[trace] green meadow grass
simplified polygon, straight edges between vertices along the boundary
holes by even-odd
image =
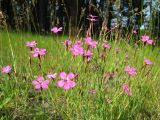
[[[39,120],[45,120],[49,119],[54,120],[115,120],[119,119],[122,120],[143,120],[141,119],[150,120],[156,120],[160,119],[160,52],[160,48],[147,45],[143,47],[142,45],[136,47],[131,43],[129,44],[121,38],[121,42],[109,42],[111,45],[111,49],[107,51],[105,60],[102,60],[100,56],[102,50],[100,42],[97,48],[93,49],[93,55],[89,64],[86,64],[81,56],[73,58],[71,54],[61,43],[68,37],[58,36],[42,36],[35,34],[0,31],[0,68],[10,64],[12,67],[11,77],[0,73],[0,114],[1,120],[21,119],[26,120],[32,119]],[[75,79],[76,85],[75,87],[66,91],[56,86],[56,82],[61,79],[57,76],[56,80],[50,80],[49,88],[44,90],[35,90],[33,85],[31,84],[33,80],[35,80],[38,75],[43,75],[47,80],[46,76],[48,72],[57,73],[61,72],[61,71],[78,73],[78,79]],[[38,43],[37,47],[47,49],[47,53],[43,58],[42,69],[39,69],[37,58],[32,58],[32,65],[29,64],[29,55],[30,57],[29,48],[25,47],[25,42],[34,40]],[[129,77],[124,71],[124,67],[128,65],[132,66],[137,69],[137,76]],[[133,95],[129,96],[123,92],[121,85],[124,83],[130,84],[129,85]],[[153,65],[142,68],[144,58],[150,59],[153,63]],[[115,71],[115,77],[111,79],[107,78],[107,73]],[[120,52],[116,54],[115,48],[119,48]],[[125,59],[126,54],[128,54],[128,60]],[[95,93],[91,93],[91,91],[95,91]]]

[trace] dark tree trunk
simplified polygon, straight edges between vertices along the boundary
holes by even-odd
[[[14,28],[15,27],[14,23],[14,19],[12,18],[14,18],[13,9],[11,2],[13,1],[9,0],[2,0],[1,3],[1,8],[3,12],[6,16],[7,17],[6,22],[9,27]]]
[[[49,25],[48,20],[49,19],[48,14],[47,5],[48,7],[48,0],[38,0],[37,6],[37,10],[39,23],[39,30],[42,34],[43,33],[48,30]]]
[[[78,23],[80,16],[80,0],[65,0],[65,1],[67,12],[68,16],[67,14],[69,21],[70,26],[69,24],[69,30],[71,30],[70,33],[75,34],[75,32],[77,32]]]

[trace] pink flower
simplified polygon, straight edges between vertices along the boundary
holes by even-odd
[[[11,70],[11,66],[9,65],[6,66],[1,69],[1,72],[5,74],[9,74]]]
[[[137,74],[136,69],[129,66],[126,66],[124,71],[126,72],[131,76],[133,76]]]
[[[57,86],[65,89],[66,90],[67,90],[71,88],[75,87],[75,85],[76,85],[74,81],[71,80],[76,76],[72,73],[69,73],[68,76],[65,72],[61,72],[60,75],[61,81],[60,79],[57,83]]]
[[[46,76],[51,79],[55,79],[57,75],[57,73],[52,74],[50,73]]]
[[[90,50],[86,50],[84,51],[84,55],[86,58],[86,59],[88,63],[91,59],[91,55],[93,54]]]
[[[43,80],[45,79],[41,76],[38,76],[36,80],[32,81],[32,84],[35,85],[35,89],[47,89],[48,88],[49,80]]]
[[[69,47],[67,46],[71,45],[71,41],[69,40],[65,40],[63,43],[64,46]]]
[[[99,16],[95,16],[90,14],[88,18],[87,19],[92,22],[98,21],[95,19]]]
[[[144,64],[147,65],[152,65],[153,63],[148,59],[144,59]]]
[[[98,21],[94,18],[86,18],[89,20],[92,22]]]
[[[141,38],[142,41],[145,42],[149,40],[149,36],[145,35],[144,34]]]
[[[35,57],[44,56],[46,53],[47,52],[46,49],[38,48],[36,48],[32,51],[31,52],[34,58]]]
[[[108,49],[112,48],[111,47],[108,43],[104,43],[102,44],[103,48]]]
[[[85,38],[84,39],[86,43],[87,44],[92,47],[95,48],[97,44],[97,42],[91,40],[93,39],[91,37],[87,37]]]
[[[72,47],[68,49],[72,52],[72,53],[74,56],[81,55],[83,55],[83,50],[84,52],[82,45],[81,47],[81,43],[82,42],[78,41],[76,43],[71,46]]]
[[[27,43],[26,41],[26,46],[31,47],[29,48],[33,48],[38,44],[34,41],[28,41]]]
[[[149,36],[143,35],[142,37],[142,41],[147,43],[151,45],[152,45],[154,41],[149,38]]]
[[[58,32],[62,31],[62,27],[57,28],[59,27],[53,27],[51,30],[51,32],[55,33],[59,33]]]
[[[132,92],[130,90],[129,86],[127,84],[123,84],[122,86],[123,92],[127,94],[128,96],[132,96]]]
[[[85,50],[84,52],[84,56],[90,57],[93,53],[89,50]]]

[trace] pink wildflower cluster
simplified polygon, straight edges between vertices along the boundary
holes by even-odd
[[[57,83],[57,86],[66,90],[70,89],[71,88],[75,87],[76,83],[71,79],[73,79],[77,77],[77,75],[75,75],[71,72],[68,74],[64,73],[66,72],[61,72],[59,75],[61,79],[61,81],[60,79]],[[49,84],[49,80],[45,80],[43,76],[38,76],[36,80],[32,81],[32,83],[35,87],[35,89],[47,89]],[[55,79],[57,77],[57,73],[52,74],[50,73],[46,76],[50,79]]]
[[[132,92],[130,90],[129,86],[127,84],[123,84],[122,86],[123,92],[127,94],[128,96],[132,96]]]
[[[61,72],[60,75],[61,81],[60,79],[57,83],[57,86],[66,90],[70,89],[71,88],[75,87],[76,83],[71,79],[75,78],[75,75],[72,73],[66,74],[65,72]]]
[[[84,57],[85,57],[87,62],[89,62],[91,59],[91,55],[94,54],[90,51],[92,50],[88,50],[91,48],[89,47],[96,48],[97,44],[97,42],[92,40],[92,38],[91,37],[87,37],[85,38],[84,39],[86,44],[88,45],[87,50],[84,51]]]
[[[31,48],[31,53],[33,56],[34,57],[40,57],[45,55],[47,51],[45,50],[47,49],[39,48],[35,48],[37,44],[35,41],[28,41],[27,43],[26,41],[26,46]],[[35,49],[32,49],[33,48]]]
[[[57,28],[59,27],[53,27],[51,30],[51,32],[55,33],[59,33],[58,32],[62,31],[62,27]]]
[[[124,71],[128,73],[130,75],[128,76],[133,76],[137,74],[136,70],[137,69],[129,66],[126,66]]]
[[[9,74],[11,70],[11,66],[10,65],[6,65],[8,66],[2,67],[1,72],[5,74]]]
[[[153,40],[150,39],[149,36],[145,35],[144,34],[141,38],[141,40],[145,43],[152,45],[153,44]]]
[[[73,43],[69,40],[65,40],[63,43],[63,45],[67,47],[68,49],[69,47],[69,52],[70,50],[73,55],[74,56],[83,55],[86,59],[86,60],[88,63],[91,59],[91,55],[93,54],[90,49],[91,47],[94,48],[96,47],[97,43],[96,41],[93,41],[91,37],[87,37],[83,39],[85,40],[85,42],[88,46],[87,45],[87,50],[84,50],[83,46],[82,45],[81,41],[78,40],[74,43]]]
[[[49,80],[45,80],[43,76],[38,76],[36,80],[32,81],[32,83],[35,87],[35,89],[47,89],[49,84]],[[57,75],[57,73],[51,74],[50,72],[47,76],[47,78],[51,79],[55,79]]]

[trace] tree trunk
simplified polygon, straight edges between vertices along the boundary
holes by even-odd
[[[49,25],[48,20],[48,11],[47,13],[48,0],[38,0],[38,1],[37,5],[38,4],[37,8],[38,7],[37,9],[39,21],[39,29],[40,33],[43,33],[48,30]]]
[[[15,26],[14,27],[14,22],[13,18],[14,18],[13,10],[11,2],[13,1],[9,0],[2,0],[1,3],[1,9],[5,16],[6,14],[7,17],[6,22],[9,27],[14,28]]]
[[[80,12],[80,0],[65,0],[66,7],[69,21],[69,25],[70,35],[72,32],[73,35],[77,33],[78,31],[77,30],[79,18]]]

